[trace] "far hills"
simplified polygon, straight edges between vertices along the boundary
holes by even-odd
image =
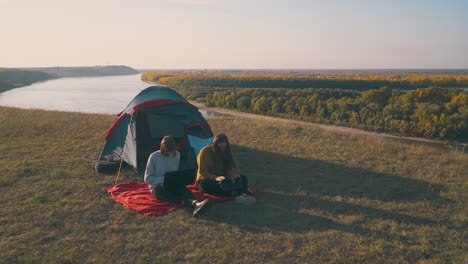
[[[102,76],[110,76],[129,75],[138,74],[138,71],[130,67],[121,65],[115,66],[105,66],[83,67],[55,67],[33,68],[0,68],[0,92],[2,92],[15,88],[32,84],[32,83],[44,81],[52,79],[68,77],[79,77]]]
[[[31,71],[15,69],[0,69],[0,92],[2,92],[15,88],[23,86],[29,85],[36,82],[45,81],[51,79],[60,78],[57,76],[53,75],[40,71]]]
[[[101,76],[109,76],[128,75],[132,75],[140,73],[131,67],[120,65],[114,66],[105,66],[83,67],[56,67],[34,68],[21,68],[21,70],[25,70],[40,71],[49,74],[61,77],[78,77]]]

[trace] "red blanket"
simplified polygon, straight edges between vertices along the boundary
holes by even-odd
[[[163,201],[160,201],[152,197],[152,196],[146,183],[128,182],[130,183],[119,184],[114,186],[104,187],[111,195],[113,199],[128,208],[146,216],[155,215],[160,216],[182,207],[181,205]],[[201,200],[205,197],[209,197],[216,202],[222,202],[236,199],[233,197],[220,197],[201,193],[197,190],[195,185],[191,185],[186,187],[188,187],[197,199]],[[260,193],[254,189],[248,189],[254,194]]]

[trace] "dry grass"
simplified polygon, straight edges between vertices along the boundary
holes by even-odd
[[[209,121],[214,131],[227,133],[235,146],[234,151],[244,173],[248,175],[252,185],[264,191],[255,206],[243,207],[233,203],[217,204],[203,219],[194,219],[181,209],[162,217],[144,217],[114,202],[101,187],[114,184],[115,176],[95,174],[85,159],[97,157],[103,143],[103,135],[113,122],[114,116],[24,110],[0,107],[0,191],[1,263],[55,262],[66,263],[107,262],[157,263],[161,262],[228,263],[275,263],[360,262],[374,263],[391,262],[430,263],[463,262],[467,257],[467,192],[468,156],[433,147],[368,136],[356,136],[326,132],[318,129],[225,117]],[[122,181],[142,181],[142,177],[127,170]]]

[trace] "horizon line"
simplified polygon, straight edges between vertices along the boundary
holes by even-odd
[[[71,66],[32,66],[10,67],[4,67],[0,66],[0,69],[29,69],[38,68],[36,69],[45,68],[66,68],[89,67],[103,67],[124,66],[132,68],[139,71],[144,70],[176,71],[187,70],[207,71],[220,70],[231,71],[235,70],[240,71],[245,71],[249,70],[254,71],[276,71],[284,70],[294,71],[292,70],[301,71],[370,71],[374,70],[379,71],[389,71],[393,70],[400,71],[404,70],[413,71],[425,71],[423,70],[441,71],[445,70],[452,71],[458,70],[459,71],[468,71],[468,67],[464,68],[426,68],[422,67],[394,68],[390,67],[390,68],[327,68],[210,68],[206,67],[194,68],[164,68],[154,67],[156,68],[148,67],[133,67],[128,65],[122,64],[114,64],[110,65],[91,65],[85,66],[81,65]]]

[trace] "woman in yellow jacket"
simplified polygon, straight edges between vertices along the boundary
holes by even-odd
[[[228,139],[225,134],[217,134],[214,138],[212,144],[205,147],[201,150],[197,158],[198,168],[196,181],[197,189],[203,193],[212,194],[218,196],[237,196],[236,201],[247,204],[254,203],[255,199],[248,190],[248,180],[246,176],[240,175],[238,167],[233,157]],[[240,188],[233,190],[224,190],[220,184],[222,182],[229,182],[236,186]]]

